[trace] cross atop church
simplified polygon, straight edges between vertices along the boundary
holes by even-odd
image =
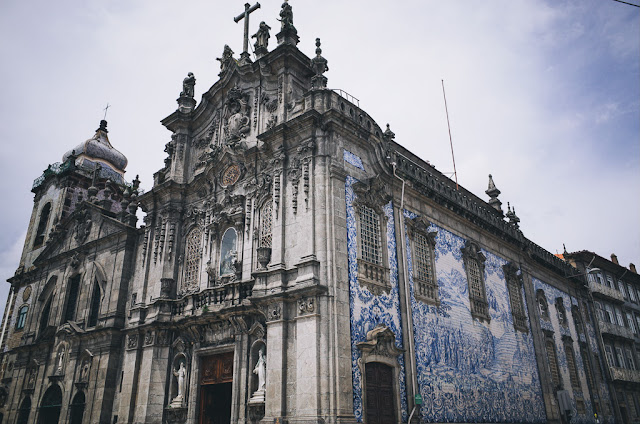
[[[260,8],[260,4],[256,3],[254,6],[250,6],[250,4],[246,2],[244,12],[233,19],[237,24],[240,20],[244,19],[244,34],[243,51],[241,54],[241,60],[245,61],[249,60],[248,46],[249,38],[249,14]]]

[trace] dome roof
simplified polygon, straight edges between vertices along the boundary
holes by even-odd
[[[78,157],[77,165],[80,164],[78,161],[83,161],[85,158],[95,162],[100,162],[108,166],[118,173],[123,174],[128,162],[127,158],[110,144],[107,134],[107,121],[102,120],[98,129],[93,137],[81,143],[73,149],[64,154],[62,160],[66,161],[72,154]]]

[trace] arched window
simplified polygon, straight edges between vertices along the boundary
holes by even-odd
[[[560,376],[557,359],[555,344],[552,337],[550,334],[546,336],[545,347],[546,351],[552,379],[553,387],[556,388],[560,385]]]
[[[40,213],[40,217],[39,219],[33,246],[35,248],[39,247],[43,244],[46,232],[48,222],[51,209],[51,202],[45,204]]]
[[[555,305],[558,317],[559,324],[565,327],[568,325],[567,315],[563,300],[560,296],[556,300]]]
[[[29,308],[28,305],[23,305],[19,310],[16,322],[15,330],[20,330],[24,328],[26,320],[26,316]]]
[[[85,406],[85,396],[83,392],[78,392],[74,397],[71,404],[70,419],[70,424],[82,424],[82,422]]]
[[[18,418],[16,422],[18,424],[27,424],[29,420],[29,418],[31,407],[31,400],[29,396],[28,396],[26,397],[25,397],[20,406],[18,413]]]
[[[439,298],[436,274],[434,249],[435,250],[437,232],[433,231],[429,231],[429,222],[419,217],[414,220],[408,221],[409,237],[411,242],[412,266],[414,289],[414,295],[417,300],[435,305],[439,305]]]
[[[472,316],[481,320],[489,321],[490,317],[486,293],[484,277],[484,263],[486,259],[480,250],[478,246],[473,243],[468,242],[465,247],[461,249],[468,283],[471,312]]]
[[[88,327],[96,327],[99,312],[101,295],[100,286],[97,280],[95,280],[92,295],[90,307],[90,311],[88,319]]]
[[[258,247],[272,248],[272,241],[273,211],[272,209],[273,207],[271,199],[270,199],[265,202],[260,211],[260,230]]]
[[[40,336],[47,329],[49,321],[51,308],[51,304],[52,302],[53,296],[50,296],[48,300],[46,302],[41,314],[39,326],[39,330]]]
[[[186,239],[185,254],[185,266],[182,293],[198,287],[200,270],[201,250],[201,231],[197,226],[189,232]]]
[[[502,266],[508,290],[512,315],[514,323],[514,327],[517,331],[528,332],[527,323],[521,290],[523,285],[523,280],[522,273],[518,274],[519,268],[511,263]]]
[[[537,301],[540,314],[541,318],[548,321],[550,319],[549,314],[548,304],[545,293],[542,289],[539,289],[536,294]]]
[[[62,403],[62,393],[60,387],[57,385],[52,385],[45,393],[42,399],[41,405],[40,407],[38,423],[41,424],[58,424]]]
[[[231,275],[235,274],[236,271],[235,266],[237,259],[236,243],[237,241],[237,234],[234,228],[228,228],[223,235],[220,247],[220,276]]]
[[[69,286],[67,298],[67,303],[65,313],[65,322],[72,321],[75,319],[77,305],[77,301],[79,292],[79,288],[81,277],[79,274],[72,277],[69,281]]]

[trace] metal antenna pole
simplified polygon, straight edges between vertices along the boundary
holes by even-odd
[[[442,81],[443,94],[445,106],[448,128],[452,156],[454,171],[454,176],[456,184],[456,190],[458,190],[459,189],[457,177],[457,173],[456,169],[454,152],[453,148],[451,132],[447,104],[444,84],[444,80],[440,80]]]

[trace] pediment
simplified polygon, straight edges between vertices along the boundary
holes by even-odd
[[[62,222],[57,224],[52,231],[45,247],[41,253],[35,261],[36,264],[41,263],[58,256],[63,255],[69,252],[81,250],[82,247],[97,242],[112,235],[127,230],[128,226],[112,217],[105,215],[99,207],[88,203],[85,203],[75,211]]]

